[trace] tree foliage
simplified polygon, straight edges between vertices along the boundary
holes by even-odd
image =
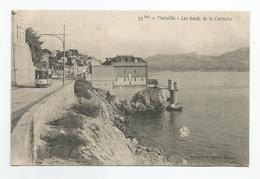
[[[36,33],[38,32],[36,32],[30,27],[26,29],[26,41],[28,44],[30,48],[32,56],[32,60],[35,66],[39,66],[38,65],[42,57],[42,47],[43,41],[40,41],[40,37],[42,37]]]
[[[49,53],[47,54],[51,55],[51,51],[47,49],[43,49],[42,51],[42,55],[44,53]]]

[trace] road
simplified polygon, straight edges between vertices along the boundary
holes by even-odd
[[[26,87],[13,89],[11,92],[11,119],[12,117],[11,126],[11,131],[13,131],[13,129],[23,114],[27,111],[35,104],[47,97],[53,93],[58,89],[62,87],[62,80],[53,80],[53,82],[51,86],[47,88],[38,88],[34,86],[29,87],[31,86]],[[67,80],[69,81],[65,81],[65,83],[69,83],[71,81]]]

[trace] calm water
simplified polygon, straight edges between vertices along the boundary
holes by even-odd
[[[140,143],[146,146],[157,147],[162,148],[167,156],[174,154],[184,157],[188,161],[190,165],[222,165],[247,166],[249,158],[249,144],[249,73],[245,72],[186,72],[182,73],[166,72],[158,72],[148,75],[157,77],[162,85],[167,83],[168,78],[179,80],[179,92],[178,97],[179,101],[184,107],[183,112],[153,112],[142,114],[138,114],[134,116],[129,116],[129,125],[127,129],[127,135],[139,139]],[[188,127],[190,132],[188,137],[180,137],[180,129],[185,126]],[[164,95],[168,95],[166,91]]]

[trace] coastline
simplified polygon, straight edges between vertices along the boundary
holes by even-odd
[[[39,157],[37,160],[37,164],[42,165],[187,165],[187,161],[181,157],[173,156],[169,158],[165,157],[164,152],[160,149],[140,145],[137,139],[133,138],[127,138],[124,133],[125,126],[127,125],[126,117],[126,113],[120,110],[120,102],[116,96],[111,95],[106,91],[95,88],[88,82],[80,80],[75,83],[75,93],[78,98],[78,102],[67,109],[60,118],[52,121],[46,125],[45,129],[41,135],[41,144],[37,152]],[[85,109],[92,109],[89,111]]]

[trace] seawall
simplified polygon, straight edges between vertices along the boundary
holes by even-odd
[[[74,94],[74,81],[67,84],[62,88],[61,88],[54,93],[35,105],[26,112],[21,118],[14,129],[11,135],[11,165],[34,165],[37,157],[37,152],[36,154],[38,144],[40,141],[40,134],[41,134],[45,124],[48,121],[59,117],[67,107],[76,102],[77,99]]]

